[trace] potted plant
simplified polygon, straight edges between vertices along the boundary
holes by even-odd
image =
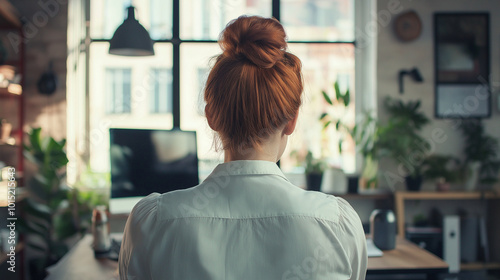
[[[326,163],[322,160],[314,158],[312,152],[309,150],[305,158],[306,168],[305,166],[306,181],[307,189],[309,190],[320,191],[323,175],[326,167]]]
[[[448,191],[450,188],[450,184],[456,181],[459,176],[459,172],[458,168],[460,161],[456,158],[451,156],[439,155],[431,155],[425,159],[422,165],[423,169],[422,176],[427,180],[436,180],[436,187],[438,191]]]
[[[408,190],[415,191],[420,189],[422,182],[422,162],[430,148],[429,143],[422,137],[419,134],[421,130],[430,120],[420,111],[420,101],[411,101],[405,102],[388,98],[386,98],[383,105],[389,114],[389,121],[384,125],[379,126],[374,149],[379,157],[388,157],[404,167],[406,170],[405,182]]]
[[[379,131],[379,123],[372,113],[365,112],[362,119],[358,122],[356,124],[350,132],[351,136],[356,144],[357,151],[362,155],[364,160],[362,173],[360,179],[360,186],[367,190],[374,190],[378,188],[378,156],[376,143]]]
[[[494,184],[497,180],[497,174],[500,166],[500,162],[496,160],[498,153],[498,140],[486,133],[482,121],[479,119],[471,119],[469,120],[461,120],[460,128],[465,139],[464,154],[465,152],[465,160],[463,168],[465,176],[465,181],[464,188],[470,191],[476,189],[478,183],[485,184]]]
[[[28,135],[28,144],[24,146],[24,154],[26,158],[36,164],[37,170],[28,185],[30,195],[25,201],[24,209],[26,217],[20,220],[20,230],[28,236],[28,246],[35,254],[29,263],[32,279],[43,279],[46,274],[45,268],[57,262],[68,250],[69,241],[73,238],[84,234],[90,226],[92,207],[90,203],[92,198],[87,195],[81,195],[77,189],[71,188],[64,184],[64,169],[68,161],[64,148],[66,140],[57,141],[50,137],[41,137],[41,128],[34,128]],[[29,238],[31,236],[36,238]]]
[[[334,98],[330,98],[327,92],[323,90],[322,95],[324,99],[331,107],[330,112],[323,112],[319,120],[323,122],[323,129],[326,130],[331,125],[335,125],[335,129],[339,137],[338,142],[338,152],[341,153],[342,151],[342,144],[346,138],[346,137],[350,137],[350,129],[346,123],[345,119],[347,108],[350,103],[350,90],[347,88],[345,92],[341,92],[340,87],[337,80],[334,84],[334,88],[335,94]]]
[[[343,93],[340,89],[338,82],[334,82],[334,87],[335,95],[331,98],[326,91],[322,91],[323,99],[330,105],[332,110],[323,113],[320,117],[320,121],[322,121],[324,130],[333,125],[339,137],[338,148],[340,154],[342,151],[344,142],[347,138],[351,138],[356,145],[356,150],[362,155],[364,160],[362,172],[358,182],[361,187],[368,190],[375,190],[378,186],[378,160],[375,147],[375,141],[377,137],[378,129],[378,121],[372,112],[365,112],[361,120],[356,122],[352,127],[348,124],[345,117],[351,99],[348,87]]]

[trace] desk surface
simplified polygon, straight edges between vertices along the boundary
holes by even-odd
[[[435,273],[448,272],[448,264],[441,259],[429,252],[421,248],[409,241],[398,237],[396,243],[396,249],[393,250],[383,251],[383,257],[374,257],[368,259],[368,270],[367,274],[390,273],[407,273],[414,272]]]
[[[70,280],[75,279],[119,279],[117,270],[118,266],[117,262],[105,259],[99,260],[95,259],[91,246],[92,242],[92,235],[86,235],[83,239],[76,244],[58,263],[48,269],[49,275],[46,279],[51,280],[66,279]],[[381,257],[368,258],[368,270],[367,274],[408,273],[416,272],[423,273],[431,273],[446,272],[449,266],[442,260],[427,251],[422,249],[410,242],[403,239],[397,239],[397,246],[395,250],[384,251],[384,255]]]

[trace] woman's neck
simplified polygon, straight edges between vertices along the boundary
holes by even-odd
[[[273,156],[265,153],[261,153],[252,148],[246,149],[247,153],[242,154],[240,153],[236,153],[228,151],[225,151],[224,156],[224,162],[227,162],[239,160],[262,160],[266,161],[277,162],[278,160],[276,156],[277,155]]]
[[[267,161],[276,162],[280,159],[287,141],[287,136],[283,134],[278,132],[262,142],[262,143],[253,147],[246,148],[241,150],[233,151],[226,150],[224,154],[224,162],[239,160],[262,160]]]

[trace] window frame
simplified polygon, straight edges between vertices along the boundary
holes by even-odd
[[[218,40],[208,40],[182,39],[180,36],[180,0],[172,0],[173,7],[172,26],[172,38],[170,39],[153,40],[154,43],[171,43],[173,51],[172,78],[172,105],[173,127],[176,128],[181,128],[181,115],[180,108],[181,104],[180,95],[180,48],[181,44],[198,43],[218,43]],[[297,43],[310,44],[351,44],[356,48],[356,38],[352,41],[312,41],[308,40],[292,41],[288,41],[289,44]],[[272,16],[278,20],[281,18],[281,5],[280,0],[272,0]],[[96,42],[110,42],[110,39],[97,39],[89,37],[89,44]],[[355,6],[355,12],[354,19],[356,23],[356,3],[363,1],[359,0],[354,0]],[[357,81],[355,86],[358,86]],[[355,81],[357,80],[355,76]]]
[[[91,139],[96,136],[90,125],[90,72],[90,45],[94,42],[109,42],[110,39],[93,38],[90,31],[91,7],[90,0],[76,0],[68,3],[68,13],[70,17],[68,24],[68,50],[68,64],[67,85],[69,94],[67,96],[68,115],[67,130],[67,151],[70,162],[68,166],[67,178],[68,184],[74,184],[80,176],[82,171],[89,168]],[[354,0],[354,42],[337,42],[289,41],[289,43],[324,43],[328,44],[353,43],[355,51],[355,85],[356,91],[355,100],[355,112],[356,116],[368,111],[373,112],[377,116],[377,82],[376,67],[378,27],[382,24],[377,21],[377,0]],[[180,0],[173,0],[172,38],[168,40],[155,40],[155,43],[170,43],[172,47],[173,60],[172,75],[172,127],[180,128],[180,43],[218,43],[214,40],[181,40],[179,36],[180,18]],[[280,20],[280,0],[272,0],[272,16]],[[356,153],[356,172],[361,172],[364,163],[361,154]]]

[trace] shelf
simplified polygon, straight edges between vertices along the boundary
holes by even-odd
[[[468,192],[462,191],[440,192],[415,192],[397,191],[394,196],[395,198],[395,207],[397,219],[398,235],[404,236],[405,232],[405,213],[404,204],[406,200],[477,200],[479,201],[483,199],[500,199],[500,193],[492,191],[480,191]]]
[[[15,253],[16,251],[16,263],[18,263],[18,258],[17,254],[23,250],[24,248],[24,242],[21,242],[16,245]],[[4,262],[8,260],[8,257],[6,253],[4,252],[0,252],[0,265],[4,263]]]
[[[500,199],[500,193],[492,191],[487,191],[479,192],[481,191],[467,192],[462,191],[444,192],[401,192],[399,191],[395,193],[396,197],[406,200],[416,200],[420,199],[431,200],[468,200],[491,199]]]
[[[500,269],[500,263],[496,262],[491,262],[489,263],[462,263],[461,266],[461,270],[473,270],[492,269]]]
[[[342,195],[336,194],[332,194],[334,195],[343,198],[347,200],[375,200],[392,199],[393,195],[392,193],[388,193],[370,194],[356,194],[352,193],[354,194],[340,194]]]

